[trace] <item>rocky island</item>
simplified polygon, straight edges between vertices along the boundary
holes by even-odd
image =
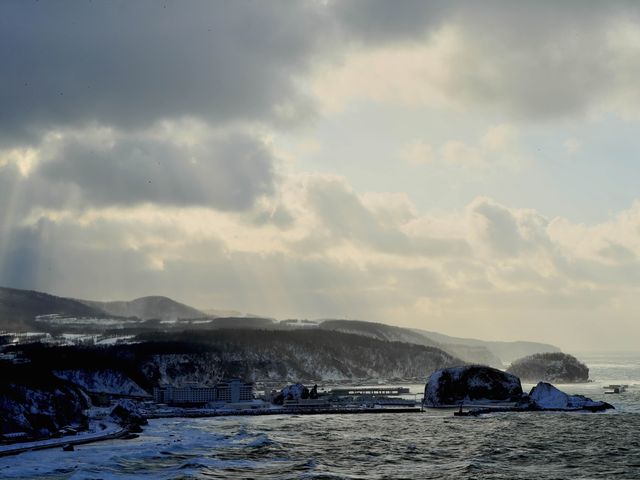
[[[511,373],[484,366],[464,366],[439,370],[431,374],[426,384],[423,402],[425,407],[442,408],[461,406],[470,407],[485,407],[485,410],[476,410],[475,413],[486,413],[494,411],[587,411],[596,412],[615,408],[606,402],[596,401],[581,395],[568,395],[547,382],[540,382],[527,394],[522,391],[520,378]]]
[[[589,381],[589,368],[573,356],[563,353],[555,352],[553,353],[540,353],[521,358],[513,362],[507,371],[519,377],[522,381],[530,383],[545,382],[568,383],[580,383]]]
[[[424,401],[425,405],[434,407],[455,406],[461,403],[480,402],[484,403],[493,402],[516,402],[521,400],[523,394],[520,379],[516,376],[491,367],[474,365],[442,369],[432,373],[428,380],[425,388]]]

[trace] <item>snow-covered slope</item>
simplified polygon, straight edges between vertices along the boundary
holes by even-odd
[[[436,348],[393,342],[387,342],[361,336],[328,331],[302,329],[290,331],[277,331],[267,330],[247,332],[243,330],[203,332],[196,337],[190,334],[169,337],[157,335],[153,338],[171,338],[182,342],[170,348],[164,348],[143,360],[144,375],[154,383],[176,384],[180,382],[195,381],[202,383],[214,382],[222,376],[236,376],[252,380],[307,381],[362,379],[425,379],[428,374],[436,369],[461,364],[460,360]],[[195,351],[184,350],[184,338],[199,340],[198,347]]]
[[[9,370],[2,368],[2,383],[0,387],[0,433],[25,432],[33,436],[46,436],[69,424],[80,424],[87,420],[83,412],[89,405],[89,400],[80,390],[48,374],[25,367],[18,366]]]
[[[412,330],[380,323],[355,320],[325,320],[319,325],[319,329],[343,332],[366,336],[381,340],[403,342],[433,347],[439,347],[437,343]]]
[[[361,335],[382,340],[403,342],[439,348],[453,356],[461,359],[465,362],[502,367],[502,360],[482,345],[469,345],[456,343],[435,341],[419,330],[411,329],[372,322],[351,320],[325,320],[319,325],[320,329],[337,331]]]
[[[34,318],[39,315],[56,314],[72,317],[105,317],[104,312],[77,301],[40,292],[0,287],[0,330],[24,331],[33,325]]]
[[[154,319],[158,319],[166,321],[174,321],[180,319],[187,319],[202,318],[208,315],[192,307],[175,301],[167,297],[159,296],[147,296],[128,301],[123,301],[101,302],[96,301],[80,300],[83,303],[91,307],[99,309],[111,315],[123,317],[136,317],[142,320]]]
[[[150,394],[121,372],[109,369],[99,370],[88,370],[80,369],[78,370],[57,370],[53,372],[57,377],[74,383],[88,392],[97,393],[105,393],[138,396],[146,396]]]
[[[509,364],[515,359],[525,356],[537,353],[552,352],[560,352],[559,348],[553,345],[543,343],[523,341],[488,341],[470,338],[466,338],[454,337],[435,332],[417,329],[413,330],[442,345],[459,345],[480,347],[484,347],[501,359],[502,363]]]

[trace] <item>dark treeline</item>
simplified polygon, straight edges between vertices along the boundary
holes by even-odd
[[[38,343],[9,347],[9,351],[19,351],[22,358],[33,365],[52,370],[111,370],[123,373],[143,388],[149,390],[160,382],[162,376],[174,378],[191,375],[208,368],[218,376],[239,376],[249,379],[291,380],[322,379],[326,372],[344,378],[398,377],[425,378],[433,369],[463,363],[437,348],[398,342],[389,342],[352,334],[319,330],[270,330],[222,329],[209,331],[157,332],[148,332],[136,336],[137,343],[108,346],[50,346]],[[176,356],[186,356],[186,360],[165,369],[162,359]]]

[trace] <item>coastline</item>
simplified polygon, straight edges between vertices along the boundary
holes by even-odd
[[[403,408],[356,408],[340,409],[334,408],[294,409],[290,408],[284,409],[273,409],[226,411],[194,411],[170,412],[159,414],[149,414],[144,416],[149,420],[167,418],[199,418],[222,417],[253,416],[280,415],[329,415],[344,414],[348,415],[359,414],[404,413],[418,413],[422,411],[420,407]],[[128,428],[121,428],[115,431],[110,431],[106,433],[79,435],[72,439],[68,437],[17,443],[0,447],[0,457],[15,455],[26,452],[61,447],[68,445],[80,445],[115,439],[121,439],[131,434]]]
[[[0,457],[15,455],[26,452],[53,448],[58,447],[62,447],[66,445],[78,445],[98,442],[107,440],[123,438],[131,433],[127,428],[121,428],[114,432],[95,434],[90,434],[84,435],[80,434],[72,439],[68,438],[60,438],[41,440],[30,442],[23,442],[4,446],[0,446]]]

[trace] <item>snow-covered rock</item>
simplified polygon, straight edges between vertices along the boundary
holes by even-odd
[[[305,399],[309,398],[310,394],[310,390],[301,383],[297,383],[285,387],[281,391],[273,400],[273,403],[282,405],[285,400],[296,400]]]
[[[120,399],[109,415],[121,425],[126,426],[136,425],[138,426],[147,424],[147,420],[138,407],[136,403],[128,399]]]
[[[296,400],[308,398],[309,394],[309,389],[300,383],[296,383],[288,386],[282,389],[282,393],[285,399]]]
[[[539,382],[531,391],[529,395],[529,401],[532,408],[544,410],[582,410],[599,411],[614,408],[613,406],[605,402],[595,401],[582,395],[570,395],[560,390],[549,383]]]
[[[425,388],[424,401],[425,405],[437,406],[456,405],[463,402],[467,404],[475,402],[494,401],[509,402],[522,400],[522,389],[520,379],[514,375],[490,367],[472,365],[443,369],[432,373],[427,382]]]

